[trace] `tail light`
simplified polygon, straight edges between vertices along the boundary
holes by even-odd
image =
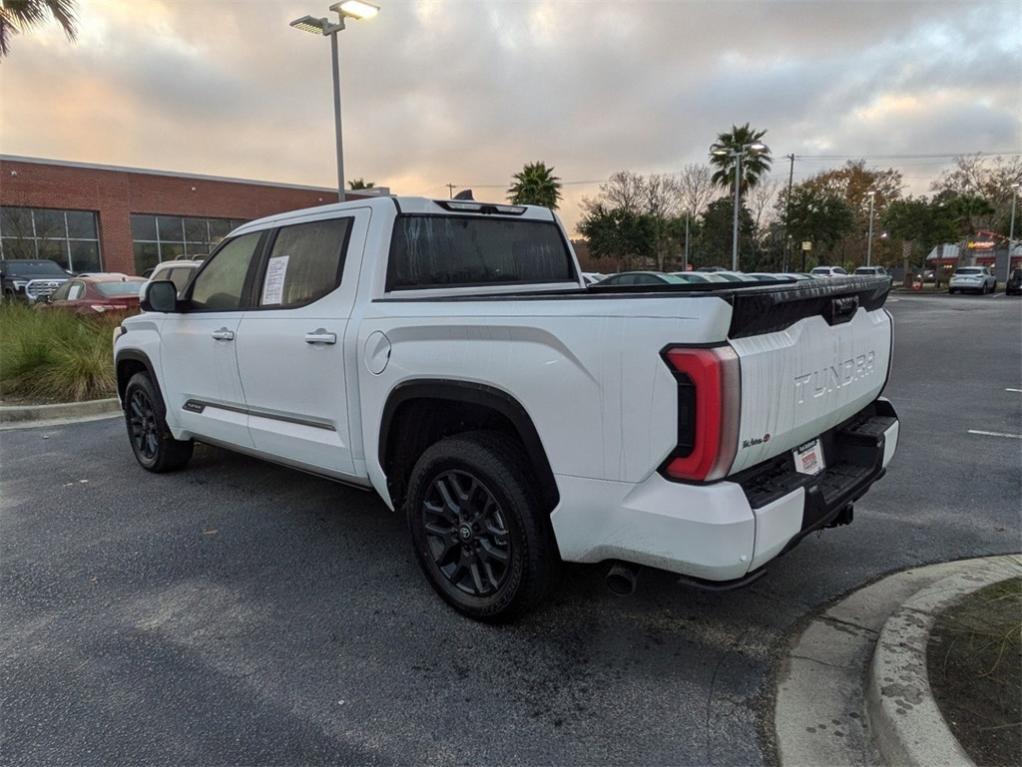
[[[677,381],[678,399],[678,444],[661,466],[660,472],[670,479],[689,481],[712,481],[725,477],[734,461],[737,448],[740,401],[740,370],[738,356],[729,345],[709,348],[668,347],[661,353]]]

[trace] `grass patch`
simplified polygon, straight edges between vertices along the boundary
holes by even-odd
[[[6,401],[49,402],[78,401],[116,396],[116,383],[112,355],[112,331],[124,316],[98,315],[94,317],[81,316],[58,310],[35,310],[23,304],[4,303],[0,308],[0,398]]]
[[[980,765],[1022,765],[1022,578],[1012,578],[977,591],[941,615],[934,626],[927,653],[929,675],[936,702],[955,736],[973,760]]]

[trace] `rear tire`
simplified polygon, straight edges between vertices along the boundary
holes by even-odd
[[[176,440],[171,433],[165,419],[166,411],[161,395],[148,374],[139,372],[132,376],[126,387],[123,399],[126,425],[131,446],[137,461],[145,470],[157,473],[167,472],[183,467],[192,456],[194,444],[191,440],[185,441]]]
[[[557,560],[556,547],[547,516],[539,501],[536,482],[520,444],[501,432],[479,431],[455,435],[430,446],[414,464],[404,505],[415,555],[430,584],[442,598],[462,614],[480,621],[505,622],[519,617],[538,604],[546,594],[553,578]]]

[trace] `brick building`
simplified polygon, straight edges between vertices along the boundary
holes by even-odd
[[[139,274],[162,260],[205,254],[238,223],[271,214],[337,201],[335,189],[19,157],[0,155],[0,256],[5,259],[22,258],[53,259],[72,272],[109,271]]]

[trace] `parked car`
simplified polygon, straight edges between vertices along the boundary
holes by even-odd
[[[1015,269],[1010,274],[1006,284],[1005,293],[1008,295],[1017,295],[1022,294],[1022,269]]]
[[[608,276],[601,273],[587,272],[582,272],[581,275],[583,280],[586,285],[591,285],[603,280]]]
[[[137,310],[139,306],[139,295],[144,279],[117,273],[94,273],[87,276],[75,276],[61,286],[44,302],[40,302],[37,306],[41,309],[62,310],[89,315],[114,311],[127,312]]]
[[[161,262],[151,269],[146,271],[143,275],[148,281],[161,280],[169,280],[175,284],[179,292],[183,291],[194,273],[202,263],[204,259],[174,259]]]
[[[697,284],[710,282],[706,273],[699,273],[692,271],[686,271],[684,272],[672,272],[671,275],[678,278],[687,283],[693,284]]]
[[[598,283],[602,286],[615,285],[651,285],[674,284],[684,284],[685,280],[681,279],[673,274],[668,274],[650,271],[633,271],[619,273],[606,278]]]
[[[24,300],[31,304],[51,294],[69,278],[69,273],[53,260],[31,260],[11,259],[0,261],[0,283],[4,300]]]
[[[950,279],[948,292],[952,294],[964,291],[969,291],[983,294],[996,292],[996,278],[986,266],[959,267]]]
[[[764,565],[814,531],[852,521],[852,503],[882,476],[896,448],[899,424],[891,403],[881,397],[890,365],[892,322],[883,307],[890,285],[882,279],[794,284],[717,283],[689,293],[669,274],[633,293],[626,284],[585,289],[564,228],[548,208],[403,197],[365,199],[276,215],[238,227],[201,266],[181,297],[172,281],[151,281],[142,292],[145,314],[126,318],[114,340],[115,371],[131,449],[142,468],[159,473],[185,466],[196,441],[213,443],[373,491],[407,519],[414,556],[437,594],[466,615],[483,620],[509,620],[542,600],[558,562],[614,561],[613,582],[633,585],[637,566],[652,566],[720,586],[740,586],[761,576]]]
[[[888,276],[888,273],[883,266],[862,266],[854,269],[854,275],[879,276]]]
[[[847,272],[843,267],[837,266],[819,266],[812,269],[810,273],[811,276],[817,278],[828,278],[849,276]]]

